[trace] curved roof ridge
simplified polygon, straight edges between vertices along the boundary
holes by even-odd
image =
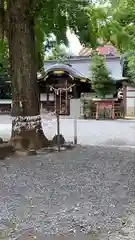
[[[72,77],[80,78],[84,78],[86,79],[86,77],[84,76],[85,75],[81,73],[71,66],[67,64],[59,63],[55,63],[57,64],[52,65],[45,70],[45,75],[46,75],[50,72],[56,70],[62,70],[69,73]]]

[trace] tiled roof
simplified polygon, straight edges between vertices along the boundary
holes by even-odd
[[[101,46],[96,49],[99,53],[99,54],[107,56],[118,56],[119,54],[116,48],[111,45],[108,44],[108,45]],[[90,48],[82,47],[82,48],[79,53],[79,56],[90,56],[92,52],[92,49]]]
[[[73,68],[73,67],[68,64],[63,64],[59,63],[61,64],[56,64],[52,65],[46,69],[45,73],[45,77],[50,73],[57,71],[63,71],[69,73],[72,77],[77,78],[87,79],[85,78],[88,78],[84,76],[86,75],[84,75],[77,70]]]
[[[79,56],[90,56],[92,51],[92,49],[84,47],[83,46],[79,53]]]

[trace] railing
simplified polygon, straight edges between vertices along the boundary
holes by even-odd
[[[120,112],[115,112],[115,118],[117,119],[124,118],[124,113],[119,111]]]
[[[2,105],[0,105],[0,115],[5,114],[11,114],[11,106],[8,104],[4,104],[4,106]]]
[[[10,111],[8,110],[4,110],[6,111],[2,110],[2,112],[0,109],[0,115],[10,115],[11,113],[11,109]]]
[[[96,119],[96,111],[92,111],[94,112],[85,112],[84,115],[84,119]]]
[[[101,119],[112,119],[112,109],[109,109],[105,108],[103,109],[101,110],[103,111],[99,111],[98,118]],[[124,117],[124,112],[122,108],[118,107],[116,108],[114,108],[114,119],[119,119]],[[96,119],[96,110],[94,111],[88,111],[90,112],[86,111],[84,113],[84,119]]]

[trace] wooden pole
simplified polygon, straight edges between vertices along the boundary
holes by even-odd
[[[74,118],[74,144],[77,145],[77,120],[78,119]]]
[[[73,88],[73,92],[74,98],[77,98],[77,90],[76,83]]]
[[[67,79],[66,82],[66,86],[65,95],[66,109],[66,114],[68,114],[68,96],[67,83]]]
[[[60,107],[59,105],[60,109],[59,111],[61,115],[62,112],[62,103],[61,105],[62,101],[61,96],[62,98],[61,93],[61,88],[60,90],[60,96],[59,94],[60,98]]]
[[[114,100],[112,103],[112,120],[116,119],[115,118],[115,113],[114,104]]]
[[[58,152],[60,152],[60,120],[59,113],[56,114],[57,120],[57,140]]]
[[[54,90],[54,111],[56,115],[57,111],[57,105],[56,100],[57,102],[56,95],[56,90]]]
[[[47,108],[48,113],[49,111],[49,95],[50,89],[48,83],[46,86],[46,94]]]
[[[99,108],[98,103],[97,101],[96,110],[96,120],[100,119],[99,118]]]

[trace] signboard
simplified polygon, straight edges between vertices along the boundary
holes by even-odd
[[[81,79],[80,82],[86,82],[86,80],[85,79]]]
[[[101,108],[111,108],[113,104],[109,102],[100,102],[99,105]]]
[[[52,72],[54,73],[52,74],[60,75],[64,74],[64,71],[56,70]]]
[[[108,108],[112,108],[113,106],[113,102],[111,101],[106,101],[102,100],[104,101],[96,101],[98,102],[95,101],[97,105],[98,103],[99,108],[101,109]]]

